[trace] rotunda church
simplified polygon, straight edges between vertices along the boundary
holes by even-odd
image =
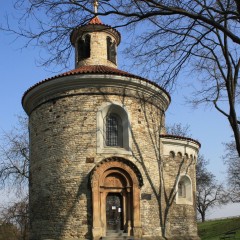
[[[196,166],[197,156],[200,145],[196,140],[179,136],[167,135],[165,129],[165,113],[170,103],[170,95],[157,84],[141,77],[118,69],[117,64],[117,48],[120,43],[121,37],[119,32],[110,26],[103,23],[98,17],[94,17],[89,23],[74,29],[70,37],[70,41],[75,49],[75,69],[39,82],[26,91],[22,100],[23,106],[29,117],[30,145],[30,180],[29,184],[30,226],[30,240],[67,240],[132,239],[173,239],[177,240],[186,239],[192,240],[199,239],[197,231],[195,203],[196,181]]]

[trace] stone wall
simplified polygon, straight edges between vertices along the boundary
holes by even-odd
[[[97,154],[97,111],[103,103],[112,103],[124,106],[129,114],[129,119],[131,126],[132,149],[131,154],[117,154],[118,157],[122,157],[134,163],[142,174],[144,184],[141,188],[141,213],[142,233],[144,238],[158,236],[162,235],[161,227],[166,227],[166,234],[180,240],[179,235],[197,237],[194,205],[177,205],[174,196],[176,188],[176,180],[180,173],[187,173],[193,181],[193,189],[195,193],[195,162],[190,163],[181,159],[171,159],[163,154],[163,145],[160,140],[159,135],[165,133],[165,122],[164,110],[161,103],[137,90],[125,90],[113,87],[100,89],[93,87],[88,89],[83,88],[57,93],[44,98],[40,104],[34,108],[30,116],[31,161],[30,170],[30,208],[31,240],[50,239],[92,239],[92,208],[91,189],[89,181],[89,174],[96,164],[107,158],[112,157],[112,154],[103,153]]]

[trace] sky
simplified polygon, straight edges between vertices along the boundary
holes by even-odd
[[[21,99],[25,91],[34,84],[57,74],[36,65],[39,55],[39,49],[32,47],[21,49],[25,41],[20,39],[15,41],[13,36],[0,31],[0,69],[1,75],[0,80],[1,84],[0,91],[0,132],[9,130],[16,125],[17,121],[16,116],[23,113]],[[192,137],[201,143],[201,152],[210,163],[208,169],[216,176],[219,181],[224,182],[226,178],[226,168],[221,157],[224,155],[224,148],[223,143],[229,141],[232,134],[227,120],[219,113],[215,109],[203,106],[196,109],[186,103],[185,97],[192,93],[186,88],[182,88],[178,87],[172,95],[171,93],[172,100],[169,108],[166,114],[166,123],[170,125],[177,123],[190,126]],[[228,216],[240,215],[240,204],[232,204],[225,207],[215,209],[209,214],[209,218],[223,217]],[[11,13],[11,1],[6,1],[1,5],[0,14],[0,22],[4,22],[4,16],[7,11]],[[122,44],[119,50],[119,62],[123,61],[123,57],[120,56],[120,51],[124,49],[124,45],[127,41],[122,34]],[[73,66],[73,58],[72,63]]]

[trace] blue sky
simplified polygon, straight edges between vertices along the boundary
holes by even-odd
[[[16,116],[22,113],[21,99],[24,92],[34,84],[55,74],[36,65],[36,61],[39,56],[39,48],[29,47],[24,49],[20,49],[24,41],[20,39],[15,41],[13,36],[0,31],[0,70],[1,74],[0,101],[0,131],[8,131],[16,124],[17,120]],[[224,181],[226,170],[221,157],[224,153],[224,148],[222,143],[229,141],[232,134],[227,120],[219,113],[214,109],[203,107],[196,109],[191,108],[185,101],[184,96],[191,94],[188,88],[179,88],[172,95],[172,102],[166,114],[166,120],[167,124],[180,123],[184,125],[189,124],[193,138],[197,139],[202,145],[201,152],[206,158],[210,160],[209,169],[216,175],[219,180]],[[226,215],[237,215],[240,210],[239,206],[233,206],[233,211],[228,209],[225,212],[224,208],[217,210],[217,215],[212,214],[211,217],[220,217]],[[0,10],[0,22],[3,22],[5,11],[11,11],[11,1],[3,3]],[[123,42],[121,48],[123,50],[124,44],[127,40],[122,36]],[[120,63],[124,58],[119,58]]]

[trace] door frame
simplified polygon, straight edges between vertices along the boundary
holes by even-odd
[[[106,197],[109,192],[116,193],[123,193],[123,205],[124,211],[123,215],[124,227],[125,232],[127,232],[129,236],[135,236],[140,238],[142,235],[142,230],[140,216],[140,187],[143,185],[141,173],[133,163],[127,160],[122,158],[115,157],[110,159],[106,159],[99,163],[93,170],[91,176],[92,197],[93,215],[93,224],[92,229],[93,239],[95,240],[106,235]],[[106,185],[105,179],[110,175],[114,176],[115,174],[121,177],[123,182],[124,182],[123,186],[117,187],[113,187]]]

